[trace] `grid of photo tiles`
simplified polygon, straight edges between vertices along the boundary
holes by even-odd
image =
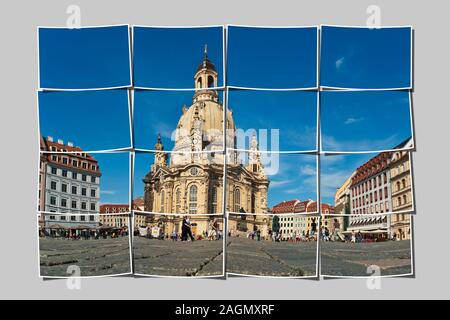
[[[332,26],[288,27],[215,26],[195,27],[162,27],[119,25],[73,29],[38,27],[39,63],[38,116],[40,150],[37,219],[39,240],[40,276],[53,278],[118,276],[223,278],[232,277],[333,278],[413,276],[412,218],[415,213],[412,162],[412,153],[415,149],[412,104],[413,78],[413,27],[377,28]]]

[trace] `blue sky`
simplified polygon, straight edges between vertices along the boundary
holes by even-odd
[[[134,98],[134,133],[135,147],[138,149],[153,149],[156,142],[158,133],[161,133],[162,141],[166,151],[171,151],[173,147],[174,143],[171,138],[173,131],[177,128],[178,121],[182,114],[182,108],[184,104],[189,108],[192,103],[192,98],[195,91],[150,91],[136,90]],[[223,102],[223,94],[219,90],[219,99]]]
[[[362,28],[328,27],[323,25],[322,29],[321,54],[321,86],[348,88],[379,89],[388,88],[407,88],[411,86],[410,80],[411,72],[410,68],[411,60],[411,27],[374,29]]]
[[[268,200],[270,208],[283,201],[296,199],[303,200],[311,199],[317,201],[317,157],[313,155],[303,154],[267,154],[260,154],[266,174],[270,182]]]
[[[263,88],[304,88],[317,86],[317,28],[261,28],[235,27],[229,26],[228,31],[227,68],[227,79],[228,85],[244,87]]]
[[[134,172],[133,195],[133,199],[139,197],[144,196],[144,184],[142,180],[145,176],[150,170],[151,166],[154,162],[154,153],[136,153],[134,161]]]
[[[100,203],[103,204],[108,203],[129,204],[129,154],[127,151],[122,153],[93,153],[91,154],[98,162],[102,175],[100,178]]]
[[[392,149],[406,139],[411,137],[411,119],[409,101],[409,92],[403,91],[349,91],[345,92],[321,92],[321,119],[322,147],[324,151],[374,151]]]
[[[321,169],[320,176],[321,200],[322,202],[334,205],[334,198],[337,188],[341,187],[342,185],[351,175],[357,168],[379,153],[368,153],[366,154],[353,154],[337,155],[321,156],[320,171]]]
[[[127,90],[120,90],[79,91],[73,92],[39,92],[39,122],[41,136],[52,136],[55,140],[62,139],[65,143],[69,141],[87,151],[103,150],[130,147],[130,132],[129,119],[128,96]]]
[[[312,155],[298,154],[262,154],[262,161],[265,167],[265,171],[270,182],[269,191],[269,206],[271,207],[282,201],[296,199],[304,200],[309,199],[317,200],[317,175],[316,156]],[[139,197],[144,195],[144,184],[142,180],[149,171],[154,159],[154,155],[150,153],[136,153],[134,172],[135,172],[134,183],[134,191],[133,198]]]
[[[223,87],[223,27],[217,27],[185,28],[166,28],[144,27],[134,27],[133,35],[134,59],[134,82],[136,87],[167,88],[194,88],[194,82],[193,77],[199,64],[203,61],[205,43],[208,47],[208,57],[214,63],[219,75],[218,85]]]
[[[260,150],[281,151],[295,151],[316,150],[317,146],[317,93],[304,91],[259,91],[237,90],[230,90],[228,96],[228,104],[233,113],[236,128],[246,131],[253,128],[258,134]],[[267,139],[262,135],[260,135],[260,129],[267,130]],[[272,141],[271,136],[272,133],[277,134],[279,138]],[[245,149],[249,148],[248,139],[245,145]],[[277,129],[278,133],[270,130]],[[241,150],[243,147],[236,146]]]
[[[102,88],[108,87],[130,86],[129,30],[128,26],[116,26],[112,27],[101,27],[76,29],[56,28],[39,28],[39,44],[40,88],[75,89]]]

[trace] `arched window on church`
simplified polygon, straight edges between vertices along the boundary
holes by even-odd
[[[197,81],[197,88],[202,88],[202,79],[200,76]]]
[[[161,192],[161,207],[160,205],[161,210],[160,208],[161,213],[164,213],[165,211],[165,207],[164,205],[165,193],[163,189]]]
[[[208,88],[210,88],[214,87],[214,78],[212,76],[208,76]]]
[[[212,187],[210,197],[210,213],[217,213],[217,187]]]
[[[197,187],[196,185],[192,185],[189,190],[189,214],[196,214],[197,212]]]
[[[176,191],[176,213],[181,213],[181,193],[180,188],[177,188]]]
[[[241,207],[241,203],[240,198],[241,198],[240,189],[236,188],[238,189],[235,189],[234,194],[234,212],[240,212]]]

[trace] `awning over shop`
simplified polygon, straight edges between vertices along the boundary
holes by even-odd
[[[67,230],[67,227],[57,224],[54,224],[47,227],[49,229],[58,229]]]

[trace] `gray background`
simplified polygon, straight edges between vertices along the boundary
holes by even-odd
[[[215,0],[159,1],[10,1],[2,3],[1,14],[1,103],[0,110],[1,162],[0,275],[0,298],[102,298],[199,299],[250,299],[277,298],[281,299],[358,298],[376,299],[383,298],[449,298],[447,268],[449,261],[449,251],[447,246],[450,215],[446,206],[449,176],[446,163],[449,155],[448,144],[443,138],[449,135],[447,90],[449,65],[448,14],[449,10],[448,1],[311,1]],[[196,25],[219,24],[282,25],[313,25],[320,24],[365,25],[367,5],[374,4],[381,6],[382,25],[413,25],[415,29],[415,87],[414,100],[417,152],[414,156],[417,216],[415,220],[416,278],[382,279],[382,290],[368,290],[364,279],[322,281],[232,278],[227,281],[218,280],[105,278],[82,280],[80,290],[68,290],[65,280],[44,281],[38,278],[36,223],[35,219],[38,148],[36,108],[37,68],[36,25],[65,26],[67,7],[70,3],[79,5],[82,11],[81,22],[83,26],[127,23],[147,25]]]

